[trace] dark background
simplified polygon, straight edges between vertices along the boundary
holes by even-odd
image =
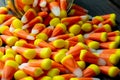
[[[76,0],[73,2],[87,9],[88,10],[90,15],[94,16],[98,15],[102,15],[112,13],[116,13],[117,17],[116,21],[118,25],[117,25],[115,29],[119,29],[120,31],[120,0]],[[118,77],[112,78],[111,78],[102,74],[98,76],[95,77],[98,77],[102,80],[120,80],[120,75],[116,76]],[[0,0],[0,6],[4,6],[4,2],[3,1],[5,0]],[[117,65],[120,69],[120,61],[119,64]]]

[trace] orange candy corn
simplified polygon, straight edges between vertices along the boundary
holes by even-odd
[[[13,77],[15,72],[18,70],[18,66],[17,62],[16,62],[12,60],[9,60],[5,62],[5,66],[4,66],[2,75],[1,80],[12,80]]]
[[[103,21],[105,20],[100,16],[96,16],[92,18],[92,22],[93,24],[97,24],[97,25]]]
[[[103,25],[103,26],[98,28],[93,31],[95,32],[111,32],[112,30],[110,25],[108,24],[107,24]]]
[[[114,20],[116,19],[116,14],[114,13],[109,14],[101,15],[101,17],[105,20],[111,18]]]
[[[117,42],[113,41],[109,42],[100,43],[100,48],[107,49],[114,49],[118,48],[119,44]]]
[[[67,54],[72,54],[74,58],[75,57],[79,56],[81,50],[84,49],[89,49],[87,48],[89,47],[84,44],[80,42],[78,43],[71,49],[65,54],[69,55]]]
[[[75,75],[73,74],[62,74],[64,75],[60,75],[66,79],[64,80],[71,80],[69,79],[75,77]]]
[[[71,25],[76,23],[81,20],[84,21],[88,19],[88,15],[85,15],[81,16],[76,16],[64,18],[61,19],[61,22],[67,25]]]
[[[51,36],[53,37],[59,35],[60,35],[66,32],[66,26],[64,24],[60,23],[58,24],[57,24],[53,31]]]
[[[22,70],[27,74],[33,77],[38,77],[44,73],[42,69],[39,67],[32,67],[27,64],[28,63],[24,63],[20,65],[19,68],[20,69]]]
[[[60,7],[58,3],[59,2],[54,1],[52,2],[49,3],[49,4],[51,12],[56,16],[60,16]]]
[[[3,14],[0,14],[0,19],[1,17],[0,21],[0,25],[1,24],[12,17],[12,15],[8,14],[7,15]]]
[[[57,49],[52,45],[48,43],[41,39],[37,39],[34,41],[34,45],[44,48],[45,47],[49,47],[52,51],[53,49],[53,51]]]
[[[72,78],[69,80],[101,80],[98,78]]]
[[[87,68],[83,70],[83,73],[84,77],[92,77],[97,75],[101,73],[100,72],[99,66],[98,66],[94,64],[90,64]]]
[[[42,18],[43,17],[38,16],[36,17],[29,22],[23,26],[22,25],[22,29],[26,29],[32,27],[37,23],[41,23],[43,21]]]
[[[29,66],[34,67],[40,67],[44,70],[48,70],[51,69],[52,63],[51,59],[47,58],[43,59],[39,59],[35,60],[34,59],[29,61],[28,64]]]
[[[13,36],[1,35],[0,36],[1,38],[7,45],[12,46],[13,46],[18,39],[17,37]]]
[[[106,42],[107,40],[107,33],[105,32],[100,32],[102,33],[97,33],[85,34],[84,37],[89,39],[102,42]]]
[[[120,36],[120,31],[117,30],[112,32],[107,33],[108,37],[116,36]]]
[[[36,11],[33,9],[31,8],[26,11],[28,12],[25,12],[25,13],[22,17],[21,19],[22,23],[28,23],[29,22],[36,17]]]
[[[61,62],[67,69],[71,71],[74,75],[78,77],[82,77],[83,74],[81,69],[79,68],[72,55],[68,55],[64,57]]]
[[[101,71],[101,73],[102,73],[109,76],[110,77],[116,77],[119,73],[120,71],[118,67],[114,66],[101,66],[99,67]]]
[[[4,62],[0,60],[0,79],[2,75],[2,71],[4,67]]]
[[[61,34],[63,35],[59,35],[54,37],[51,37],[47,40],[49,41],[53,41],[57,39],[63,39],[64,40],[74,36],[74,34]]]
[[[47,3],[47,0],[40,0],[39,5],[41,7],[46,7]]]
[[[28,35],[30,34],[25,31],[26,30],[19,29],[15,29],[13,34],[18,37],[24,39],[30,40],[34,40],[35,39],[34,36]]]
[[[43,12],[39,12],[38,15],[38,16],[42,16],[40,17],[44,18],[48,16],[48,12],[44,11]]]
[[[100,58],[94,54],[89,51],[85,50],[81,50],[79,58],[81,58],[79,59],[89,63],[100,65],[106,65],[106,61],[104,59]]]
[[[28,61],[26,58],[21,55],[17,54],[16,56],[15,54],[15,61],[19,64],[20,64],[24,63]]]
[[[36,23],[38,24],[35,24],[31,31],[31,34],[37,34],[43,30],[44,28],[45,30],[45,25],[40,23]]]
[[[33,59],[36,55],[36,51],[33,49],[21,47],[15,46],[13,46],[12,49],[16,51],[18,53],[23,56],[27,59]]]
[[[108,37],[108,41],[110,41],[117,42],[119,46],[120,42],[120,36],[114,36],[112,37]]]

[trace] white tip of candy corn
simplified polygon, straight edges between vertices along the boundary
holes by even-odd
[[[52,13],[56,16],[60,16],[60,8],[58,7],[54,7],[51,9]]]
[[[34,0],[33,5],[33,7],[36,7],[38,3],[38,0]]]
[[[24,23],[28,22],[27,18],[23,15],[21,19],[21,22]]]
[[[12,46],[12,49],[15,50],[17,49],[17,46]]]
[[[10,32],[14,32],[15,28],[12,27],[12,24],[9,29]]]
[[[36,34],[40,32],[37,30],[32,30],[31,32],[32,34]]]
[[[33,40],[36,39],[32,36],[28,35],[27,38],[29,40]]]
[[[30,26],[27,24],[23,26],[22,29],[26,29]]]
[[[45,7],[47,3],[48,2],[44,1],[40,3],[39,6],[41,7]]]
[[[56,40],[56,37],[52,37],[48,39],[48,41],[52,41]]]
[[[17,68],[21,69],[25,68],[24,67],[28,65],[28,63],[23,63]]]
[[[97,64],[102,66],[106,65],[106,61],[104,59],[100,58],[99,58],[98,62],[99,63]]]
[[[83,75],[82,70],[79,68],[78,68],[72,73],[78,77],[82,77]]]
[[[98,78],[92,78],[92,80],[101,80]]]

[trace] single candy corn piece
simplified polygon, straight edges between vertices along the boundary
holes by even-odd
[[[11,18],[7,20],[3,23],[0,25],[10,26],[13,20],[17,18],[15,17],[11,17]]]
[[[75,77],[75,75],[71,73],[67,73],[69,74],[62,74],[61,76],[65,78],[65,80],[69,80],[74,77]]]
[[[71,26],[70,26],[68,30],[69,32],[74,34],[75,35],[79,34],[81,30],[81,29],[80,25],[76,24],[75,24]]]
[[[0,24],[1,24],[12,17],[13,16],[9,14],[5,15],[7,14],[0,14]]]
[[[93,31],[95,32],[111,32],[112,30],[110,25],[108,24],[107,24],[103,25],[103,26],[98,28]]]
[[[84,38],[82,34],[81,34],[74,36],[67,39],[67,40],[77,42],[84,42]]]
[[[76,76],[78,77],[82,77],[83,75],[82,71],[77,64],[72,55],[68,55],[64,57],[61,61],[62,64],[69,70]]]
[[[60,74],[60,70],[57,68],[53,68],[49,70],[47,74],[47,76],[53,77],[59,75]]]
[[[45,30],[45,25],[41,23],[36,23],[38,24],[35,24],[31,31],[31,34],[37,34],[43,30],[44,28]]]
[[[48,43],[41,39],[37,39],[34,41],[34,45],[37,46],[44,48],[44,47],[48,47],[52,50],[56,50],[56,48],[52,45]]]
[[[103,58],[105,61],[106,59],[107,65],[114,65],[118,64],[119,60],[119,56],[116,54],[105,53],[101,53],[100,55],[99,53],[99,57]]]
[[[78,10],[79,11],[87,13],[89,11],[84,8],[76,4],[73,4],[71,8],[74,9]]]
[[[23,8],[24,12],[28,12],[26,11],[28,10],[32,7],[29,5],[25,5]]]
[[[8,11],[7,7],[0,7],[0,14],[7,14],[8,12]]]
[[[113,41],[109,42],[100,43],[100,48],[107,49],[114,49],[118,48],[119,44],[117,42]]]
[[[76,9],[70,9],[70,11],[68,15],[71,16],[79,16],[86,15],[86,12],[82,12]]]
[[[37,54],[37,57],[42,58],[49,58],[51,55],[51,49],[49,48],[36,48],[35,50]]]
[[[88,46],[81,42],[78,43],[65,54],[68,54],[66,55],[71,54],[75,57],[75,56],[79,56],[80,55],[80,51],[84,49],[88,49]]]
[[[120,31],[117,30],[112,32],[107,33],[108,37],[116,36],[120,36]]]
[[[120,43],[120,36],[115,36],[111,37],[108,37],[109,42],[110,41],[117,42],[119,45]]]
[[[41,7],[46,7],[47,3],[47,0],[40,0],[39,5]]]
[[[89,48],[94,49],[98,49],[100,45],[100,43],[99,42],[88,39],[85,39],[85,43],[87,44]]]
[[[34,0],[28,1],[30,0],[22,0],[22,3],[26,5],[31,5],[32,4]]]
[[[34,44],[28,43],[24,40],[18,40],[20,41],[16,41],[15,46],[23,47],[30,48],[36,48],[36,46]]]
[[[83,70],[83,76],[86,77],[92,77],[100,74],[100,71],[99,66],[98,66],[94,64],[90,64],[87,68]]]
[[[21,47],[15,46],[13,46],[12,49],[16,51],[18,53],[23,56],[27,59],[33,59],[36,55],[36,51],[33,49]]]
[[[64,34],[65,33],[67,29],[65,24],[61,23],[58,23],[54,29],[51,36],[53,37],[59,35]]]
[[[14,73],[14,78],[17,80],[21,79],[28,76],[27,75],[23,70],[19,70]]]
[[[21,80],[34,80],[34,78],[30,76],[27,76],[20,79]]]
[[[22,23],[28,23],[29,22],[36,17],[36,11],[34,9],[30,8],[31,9],[28,9],[22,17],[21,19]]]
[[[85,34],[84,37],[89,39],[102,42],[106,42],[107,40],[107,33],[105,32],[100,32],[102,33],[97,33]]]
[[[54,1],[52,2],[50,2],[49,5],[51,12],[56,16],[60,16],[60,7],[58,3],[59,2]]]
[[[2,75],[1,80],[12,80],[13,77],[15,72],[18,70],[18,63],[12,60],[9,60],[5,62],[5,66],[4,66]]]
[[[114,20],[116,19],[116,14],[114,13],[109,14],[101,15],[101,17],[105,20],[111,18]]]
[[[14,45],[17,40],[18,42],[18,38],[14,36],[1,35],[0,36],[1,38],[7,45],[12,46]]]
[[[14,35],[20,38],[30,40],[34,40],[35,39],[34,36],[32,36],[24,30],[20,29],[15,29],[13,33]]]
[[[26,58],[21,55],[17,54],[16,56],[15,54],[15,61],[19,64],[20,64],[24,63],[28,61]]]
[[[44,76],[41,78],[36,80],[51,80],[53,79],[49,76]]]
[[[4,62],[0,60],[0,71],[1,69],[0,74],[0,79],[2,75],[2,71],[4,67]]]
[[[81,29],[85,32],[90,32],[92,29],[92,24],[88,23],[84,23],[81,27]]]
[[[75,35],[71,33],[69,34],[64,34],[53,37],[51,37],[47,40],[49,41],[53,41],[57,39],[63,39],[64,40],[70,38],[74,36]]]
[[[71,47],[75,46],[78,42],[71,41],[67,40],[65,40],[65,48],[68,49]]]
[[[82,16],[76,16],[64,18],[61,19],[61,22],[67,25],[72,25],[76,23],[78,23],[76,22],[83,20],[81,21],[85,21],[90,17],[88,15],[84,15]]]
[[[51,19],[50,22],[50,26],[56,26],[59,22],[60,24],[60,19],[55,17],[56,18]]]
[[[41,33],[39,33],[36,37],[37,39],[41,39],[46,40],[50,37],[52,33],[54,28],[52,27],[54,26],[50,26],[41,31]]]
[[[32,67],[27,64],[29,63],[24,63],[20,65],[19,68],[21,70],[22,70],[27,74],[33,77],[38,77],[44,73],[42,69],[39,67]]]
[[[65,45],[65,41],[62,39],[56,39],[58,40],[54,40],[52,43],[53,46],[57,48],[63,48]]]
[[[104,59],[100,58],[94,54],[89,51],[85,50],[81,50],[79,58],[81,58],[79,59],[89,63],[100,65],[106,65],[106,61]]]
[[[77,61],[78,66],[83,70],[85,69],[86,65],[85,61]]]
[[[12,36],[13,34],[9,31],[9,27],[7,26],[2,25],[1,27],[0,25],[0,34],[9,35],[7,36]]]
[[[16,19],[13,20],[11,24],[9,29],[10,31],[11,32],[12,32],[16,29],[21,29],[23,25],[23,24],[20,20],[16,18]]]
[[[82,77],[84,78],[72,78],[69,80],[101,80],[98,78],[86,78]]]
[[[63,57],[67,56],[66,55],[67,50],[68,51],[67,49],[62,49],[57,52],[52,54],[51,56],[54,61],[59,62],[63,59]]]
[[[48,12],[46,11],[41,11],[43,12],[39,12],[38,15],[38,16],[42,16],[40,17],[44,18],[48,16]]]
[[[23,26],[22,25],[22,29],[25,29],[33,27],[36,23],[41,23],[43,21],[42,17],[38,16],[34,18],[33,19]]]
[[[103,21],[105,21],[103,20],[105,19],[100,16],[96,16],[92,18],[92,22],[93,24],[97,24],[97,25]]]
[[[31,60],[28,62],[29,66],[36,67],[40,67],[44,70],[48,70],[51,69],[52,62],[51,59],[47,58],[43,59],[33,60]]]
[[[97,25],[101,26],[107,24],[108,24],[113,27],[114,25],[115,27],[116,23],[114,19],[110,18],[106,20],[101,22],[101,23]]]
[[[102,73],[109,76],[110,77],[116,77],[119,73],[120,71],[118,67],[114,66],[101,66],[99,67],[101,71],[101,73]]]

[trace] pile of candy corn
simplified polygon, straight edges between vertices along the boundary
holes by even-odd
[[[87,10],[75,4],[73,4],[69,12],[67,12],[67,4],[66,0],[15,0],[19,2],[16,4],[20,10],[25,10],[24,15],[20,18],[8,13],[9,9],[6,7],[0,7],[0,80],[13,80],[11,79],[19,80],[101,80],[95,76],[102,74],[106,75],[112,78],[120,74],[120,69],[116,66],[120,60],[120,48],[118,47],[120,44],[120,30],[112,30],[112,28],[116,27],[116,16],[114,13],[96,16],[92,17],[89,15]]]

